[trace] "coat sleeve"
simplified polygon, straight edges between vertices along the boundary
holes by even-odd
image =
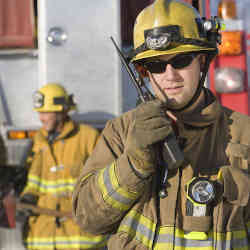
[[[87,145],[87,153],[88,157],[91,155],[95,147],[99,137],[99,133],[98,130],[94,129],[95,128],[91,128],[87,130],[87,134],[88,133],[86,141]]]
[[[97,129],[94,128],[90,126],[81,124],[79,127],[79,149],[80,163],[77,164],[72,167],[71,166],[70,172],[73,177],[77,179],[79,176],[82,168],[86,161],[92,153],[95,147],[97,142],[100,135]]]
[[[38,136],[37,135],[34,139],[30,152],[26,160],[26,162],[28,170],[27,180],[26,185],[20,196],[22,197],[23,195],[28,193],[31,194],[38,196],[39,194],[39,183],[41,175],[42,159],[42,153],[40,149],[39,144],[37,141]]]
[[[148,184],[150,178],[142,179],[134,173],[128,162],[126,155],[123,152],[125,136],[123,131],[118,130],[116,129],[124,126],[120,125],[118,126],[112,122],[108,122],[99,139],[95,149],[83,168],[79,179],[73,194],[73,212],[80,227],[87,232],[97,234],[105,234],[115,231],[117,226],[122,218],[133,205],[137,199],[139,199],[143,191],[144,186]]]

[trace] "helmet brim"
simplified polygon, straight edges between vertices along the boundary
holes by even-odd
[[[158,56],[165,55],[169,55],[182,53],[195,52],[201,52],[201,53],[205,51],[213,51],[217,50],[215,48],[211,48],[198,46],[191,45],[187,44],[189,45],[181,45],[177,47],[172,48],[167,50],[157,50],[159,51],[153,50],[148,50],[144,52],[140,53],[133,58],[132,58],[131,62],[135,62],[144,59]]]

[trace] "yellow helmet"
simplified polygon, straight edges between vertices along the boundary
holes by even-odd
[[[188,52],[207,51],[205,52],[212,51],[216,54],[217,50],[217,43],[220,42],[220,37],[219,33],[220,25],[217,18],[215,17],[209,20],[201,18],[197,10],[188,4],[178,0],[155,0],[153,4],[150,5],[140,12],[136,19],[134,27],[134,50],[131,57],[133,62],[143,59],[162,55]]]
[[[40,112],[60,112],[65,110],[70,111],[68,110],[73,110],[77,107],[73,100],[73,95],[68,95],[65,89],[62,85],[55,83],[49,83],[44,86],[34,93],[33,98],[33,106],[35,111]]]

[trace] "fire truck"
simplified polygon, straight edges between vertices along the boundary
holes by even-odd
[[[0,163],[1,167],[25,167],[25,160],[32,137],[40,125],[37,114],[32,110],[32,96],[35,90],[50,82],[58,82],[65,86],[69,93],[73,93],[79,110],[71,114],[74,120],[87,123],[99,129],[103,128],[108,120],[113,118],[136,106],[137,94],[126,71],[122,66],[116,51],[110,39],[111,35],[115,39],[121,49],[125,52],[129,51],[133,45],[132,31],[135,18],[140,11],[155,0],[142,0],[138,1],[130,0],[102,0],[88,1],[76,0],[72,1],[64,0],[0,0],[0,55],[0,132],[3,139],[7,161]],[[221,52],[213,62],[206,84],[216,95],[224,105],[243,113],[250,114],[249,108],[248,65],[248,52],[250,48],[250,28],[248,16],[244,11],[250,8],[248,0],[235,0],[237,14],[231,18],[224,20],[226,27],[222,38],[229,48],[220,48],[226,50],[225,55]],[[23,250],[20,223],[16,223],[15,228],[0,228],[0,249],[17,250]],[[204,16],[218,16],[219,0],[185,0],[190,3]],[[231,55],[230,48],[237,43],[231,38],[236,38],[239,47]],[[230,39],[226,42],[228,35]]]
[[[149,3],[143,0],[141,5],[135,6],[134,1],[124,0],[120,1],[106,0],[87,1],[77,0],[72,1],[64,0],[14,0],[8,1],[0,0],[0,59],[0,129],[4,144],[7,157],[6,162],[1,162],[1,167],[25,167],[25,160],[30,143],[32,137],[40,125],[37,114],[32,109],[32,96],[34,92],[45,84],[51,82],[62,83],[69,93],[73,93],[78,110],[70,115],[76,120],[89,124],[99,129],[103,128],[107,120],[120,115],[131,108],[135,107],[137,95],[131,83],[127,74],[121,65],[120,60],[110,39],[111,35],[124,51],[130,49],[132,39],[127,30],[127,20],[134,19],[134,15]],[[17,250],[23,249],[20,223],[16,223],[15,228],[0,228],[0,249]],[[130,9],[134,9],[132,15]]]
[[[223,0],[219,1],[210,1],[210,5],[208,0],[206,4],[209,6],[205,9],[207,17],[210,14],[218,16],[224,25],[222,29],[221,36],[222,43],[219,48],[219,54],[215,59],[211,66],[210,73],[210,88],[216,95],[222,104],[223,105],[242,113],[248,115],[250,114],[250,106],[249,74],[250,70],[249,63],[249,46],[248,46],[250,35],[249,37],[250,30],[248,14],[246,11],[250,5],[249,1],[241,0]]]
[[[249,56],[248,55],[250,48],[249,46],[250,42],[250,33],[249,16],[247,11],[250,5],[249,1],[245,0],[207,0],[201,1],[187,0],[184,2],[188,2],[198,9],[203,17],[218,16],[220,19],[222,28],[221,35],[221,44],[219,47],[219,54],[211,64],[209,73],[207,79],[206,84],[214,93],[223,105],[244,114],[249,115],[250,113],[250,92],[248,83],[250,68]]]

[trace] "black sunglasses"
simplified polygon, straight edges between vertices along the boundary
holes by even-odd
[[[188,54],[183,54],[176,56],[173,58],[167,61],[159,60],[158,59],[153,61],[144,61],[142,64],[144,67],[152,73],[161,73],[165,72],[166,68],[166,67],[169,63],[174,69],[181,69],[186,67],[191,64],[193,60],[198,54],[192,53]]]

